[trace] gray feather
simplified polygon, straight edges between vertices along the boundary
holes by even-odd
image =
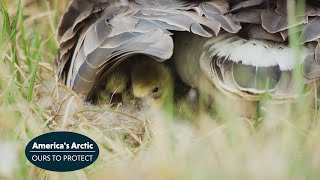
[[[260,9],[248,9],[244,11],[240,11],[239,13],[235,13],[232,17],[233,21],[243,23],[257,24],[261,24],[261,16],[262,10]]]
[[[62,37],[69,28],[73,25],[75,21],[78,17],[80,13],[84,11],[89,6],[91,6],[91,2],[90,1],[74,0],[69,4],[69,5],[66,12],[60,22],[60,24],[58,30],[58,39],[59,41],[61,36]]]
[[[264,2],[266,0],[247,0],[242,2],[241,2],[237,4],[232,7],[231,12],[244,8],[253,7],[251,6],[256,6]]]
[[[206,12],[215,14],[220,15],[222,15],[228,13],[229,9],[229,4],[224,0],[216,0],[218,1],[207,2],[203,2],[199,4],[200,9],[201,9]]]
[[[100,47],[102,48],[113,49],[118,47],[124,44],[129,42],[133,39],[138,37],[144,33],[130,32],[126,32],[112,37],[107,38],[101,45]]]
[[[138,4],[142,5],[157,6],[171,7],[176,8],[180,8],[187,7],[193,4],[195,4],[194,2],[190,1],[174,0],[135,0]]]
[[[309,21],[305,28],[304,29],[300,38],[301,39],[302,43],[310,42],[311,41],[315,41],[320,38],[320,17],[311,17]]]
[[[320,42],[317,47],[314,54],[310,55],[305,59],[304,64],[304,71],[303,71],[305,78],[306,76],[307,81],[314,81],[320,78]]]
[[[200,23],[196,21],[188,16],[181,14],[177,11],[173,11],[173,10],[166,13],[167,14],[159,15],[152,14],[151,15],[152,11],[147,9],[143,9],[144,14],[142,13],[138,13],[134,15],[134,16],[138,18],[147,20],[155,22],[156,21],[160,21],[165,22],[165,23],[170,25],[171,26],[179,28],[185,31],[193,31],[193,32],[202,36],[206,36],[207,37],[211,35],[203,29],[199,24]],[[192,29],[189,27],[193,26],[193,28]],[[160,14],[158,13],[156,12],[156,14]],[[148,14],[146,13],[147,11],[148,13]]]
[[[232,20],[232,15],[230,14],[225,14],[223,13],[227,10],[223,9],[226,8],[225,5],[221,5],[220,1],[216,2],[218,3],[213,2],[209,4],[205,2],[199,4],[199,10],[201,15],[204,14],[205,16],[206,17],[211,20],[214,20],[220,23],[221,27],[225,30],[231,33],[235,33],[239,31],[241,28],[240,24]],[[221,7],[219,10],[218,12],[217,10],[218,8],[216,7]],[[212,7],[211,8],[211,9],[208,8]]]
[[[276,33],[281,31],[286,30],[291,27],[306,23],[306,19],[304,18],[299,18],[296,23],[289,26],[288,23],[287,17],[283,16],[280,15],[273,11],[269,10],[264,10],[261,17],[262,19],[262,25],[268,32],[272,33]]]
[[[264,28],[259,25],[250,25],[243,30],[249,38],[256,39],[267,40],[279,42],[284,42],[284,41],[280,33],[271,33],[267,32]]]
[[[313,53],[312,55],[310,55],[305,59],[304,66],[304,75],[307,80],[308,81],[312,81],[317,79],[320,78],[320,64],[316,61],[315,56]]]

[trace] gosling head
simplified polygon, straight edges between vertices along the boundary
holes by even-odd
[[[129,73],[127,73],[127,70],[125,65],[120,65],[109,74],[106,79],[101,91],[99,92],[98,97],[100,103],[103,104],[115,103],[116,104],[124,101],[123,96],[126,92],[128,89],[129,82],[130,80]]]
[[[145,58],[138,59],[134,65],[131,72],[132,91],[135,98],[141,98],[144,102],[154,104],[158,106],[163,106],[167,98],[170,98],[170,92],[172,92],[173,85],[172,74],[170,68],[164,64],[156,61],[150,58],[144,57]]]

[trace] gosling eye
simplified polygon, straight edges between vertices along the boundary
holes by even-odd
[[[153,98],[159,98],[161,95],[161,89],[160,88],[156,86],[157,87],[152,88],[151,92],[150,93]]]
[[[158,93],[159,89],[158,87],[154,87],[152,90],[152,93]]]

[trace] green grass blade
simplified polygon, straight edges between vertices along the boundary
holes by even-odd
[[[35,49],[34,53],[32,53],[30,54],[34,57],[35,61],[33,65],[30,77],[27,100],[30,102],[32,101],[33,97],[33,92],[36,78],[38,69],[39,63],[41,60],[41,58],[43,47],[41,44],[39,34],[36,34],[38,35],[34,38],[34,42],[31,44],[33,44]]]

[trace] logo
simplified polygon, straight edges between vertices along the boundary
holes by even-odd
[[[51,171],[63,172],[79,170],[84,168],[92,164],[98,158],[99,154],[99,149],[96,143],[91,139],[83,135],[77,133],[71,132],[52,132],[45,134],[41,135],[35,138],[28,143],[25,150],[25,154],[27,158],[31,163],[40,168]]]

